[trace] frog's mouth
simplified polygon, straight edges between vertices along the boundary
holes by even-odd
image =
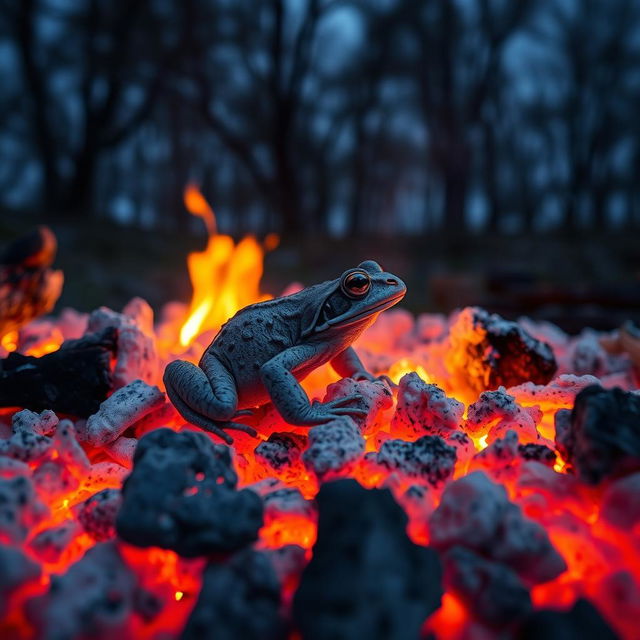
[[[405,291],[376,304],[362,308],[355,313],[348,312],[351,306],[347,301],[347,309],[339,308],[344,306],[344,299],[334,296],[329,296],[322,306],[315,328],[316,333],[337,325],[343,327],[355,324],[363,318],[382,311],[392,306],[404,297]]]

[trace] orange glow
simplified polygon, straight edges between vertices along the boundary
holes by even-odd
[[[419,377],[427,383],[431,383],[432,379],[422,365],[418,364],[409,358],[404,357],[392,364],[388,371],[388,377],[396,384],[398,384],[401,378],[407,373],[414,372],[418,373]]]
[[[18,331],[10,331],[0,338],[0,344],[7,352],[11,352],[16,350],[18,345]]]
[[[210,235],[205,251],[190,253],[187,259],[189,274],[193,289],[193,294],[187,317],[180,330],[179,339],[180,347],[187,348],[198,335],[210,331],[217,331],[224,322],[244,306],[271,298],[260,293],[259,286],[263,271],[264,250],[253,236],[248,236],[241,240],[237,245],[229,235],[216,234],[216,225],[213,211],[195,185],[189,185],[185,192],[185,204],[191,213],[204,219]]]

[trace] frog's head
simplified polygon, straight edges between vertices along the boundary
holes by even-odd
[[[317,295],[309,309],[304,315],[302,336],[307,337],[316,334],[338,333],[347,328],[357,331],[365,328],[373,322],[379,313],[399,302],[406,294],[406,286],[397,276],[383,271],[379,264],[371,260],[360,263],[356,268],[345,271],[340,278],[312,288]]]

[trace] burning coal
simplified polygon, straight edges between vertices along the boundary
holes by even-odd
[[[190,306],[169,303],[155,322],[149,305],[136,298],[119,313],[103,307],[86,316],[69,310],[52,319],[35,319],[2,335],[0,442],[0,638],[325,638],[329,637],[438,638],[638,637],[637,614],[640,609],[640,411],[637,373],[628,355],[608,352],[592,330],[571,338],[556,327],[525,320],[513,323],[478,308],[467,308],[449,317],[388,311],[354,345],[369,371],[397,382],[341,379],[328,365],[313,372],[303,384],[310,397],[328,402],[360,393],[360,414],[310,428],[292,427],[268,404],[246,418],[259,437],[235,432],[232,447],[184,422],[166,398],[161,383],[164,366],[177,357],[195,362],[221,324],[243,306],[267,298],[259,291],[264,247],[251,237],[238,242],[216,233],[213,213],[194,186],[185,195],[191,211],[205,219],[211,235],[205,251],[188,256],[194,292]],[[81,402],[65,392],[65,370],[79,356],[103,375],[104,386],[84,384]],[[27,385],[44,385],[48,375],[58,392],[47,395]],[[10,387],[21,400],[12,407],[6,397]],[[26,364],[31,377],[16,377]]]

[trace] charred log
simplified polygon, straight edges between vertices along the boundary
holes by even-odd
[[[59,350],[40,357],[27,356],[14,352],[0,362],[0,407],[16,406],[36,411],[50,409],[54,412],[86,417],[96,412],[112,387],[110,363],[116,349],[116,332],[112,328],[99,334],[91,334],[80,339],[65,341]]]
[[[0,254],[0,336],[18,329],[33,319],[51,310],[60,295],[63,282],[63,272],[50,269],[56,254],[57,244],[55,236],[51,230],[46,227],[40,227],[35,231],[20,238],[5,248]]]

